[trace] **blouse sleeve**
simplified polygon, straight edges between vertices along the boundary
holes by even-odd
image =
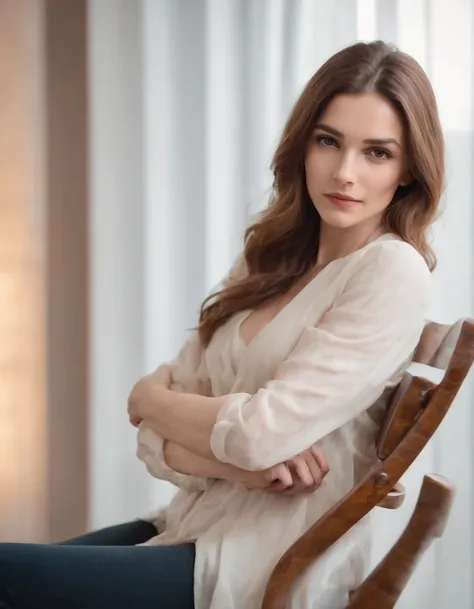
[[[317,326],[306,328],[288,359],[278,369],[275,378],[253,395],[242,393],[229,395],[219,413],[211,435],[211,448],[217,459],[247,470],[261,470],[291,458],[360,414],[376,401],[392,378],[408,363],[423,329],[429,298],[431,275],[423,259],[414,248],[403,242],[384,242],[381,247],[370,247],[355,265],[343,291]]]
[[[184,474],[177,472],[168,466],[164,458],[164,454],[163,447],[164,441],[163,437],[141,423],[138,431],[137,438],[137,457],[144,462],[148,472],[154,477],[168,482],[179,488],[191,491],[201,491],[206,489],[206,478]]]
[[[172,380],[171,389],[184,393],[192,393],[207,396],[211,396],[211,382],[204,355],[204,349],[198,334],[197,330],[193,330],[187,341],[183,345],[175,359],[167,363],[171,368],[171,374]],[[163,449],[164,438],[144,425],[140,425],[137,436],[137,457],[145,463],[148,471],[152,476],[169,482],[178,487],[192,491],[205,489],[207,479],[177,472],[168,466],[164,458]],[[237,259],[227,276],[213,291],[221,288],[230,282],[243,276],[245,272],[244,259],[242,253]]]

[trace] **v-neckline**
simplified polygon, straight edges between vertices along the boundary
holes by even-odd
[[[299,300],[300,296],[308,290],[325,272],[328,269],[336,263],[347,259],[364,250],[371,245],[379,241],[388,238],[397,238],[391,233],[385,233],[355,251],[340,258],[335,259],[330,262],[324,267],[288,302],[264,325],[259,329],[248,343],[242,336],[241,326],[255,309],[247,309],[241,312],[241,317],[239,318],[234,331],[240,344],[246,349],[255,343],[255,341],[261,337],[273,323],[278,319],[292,306],[295,301]]]
[[[267,329],[271,325],[285,313],[300,297],[304,293],[308,290],[325,271],[327,269],[335,262],[343,258],[332,261],[324,267],[307,283],[280,309],[277,312],[268,322],[259,329],[249,342],[244,339],[241,332],[241,326],[254,310],[255,309],[248,309],[243,311],[240,318],[237,323],[235,332],[239,341],[244,348],[248,348],[255,343],[255,342]]]

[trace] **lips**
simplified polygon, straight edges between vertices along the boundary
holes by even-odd
[[[350,207],[362,201],[337,193],[331,193],[323,195],[334,205],[340,207]]]

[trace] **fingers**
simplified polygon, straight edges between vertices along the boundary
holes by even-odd
[[[285,463],[282,463],[274,466],[268,469],[265,476],[267,483],[264,487],[266,491],[277,493],[292,487],[293,483],[293,477],[289,469]]]
[[[322,481],[324,474],[320,465],[312,453],[309,450],[306,457],[306,461],[311,477],[311,482],[309,486],[313,487],[312,491],[319,487]]]
[[[319,487],[324,477],[329,471],[329,465],[323,452],[318,446],[314,446],[298,455],[289,462],[290,470],[294,470],[296,474],[294,477],[294,483],[292,487],[287,489],[282,489],[283,494],[293,495],[301,492],[310,493],[315,492]]]
[[[143,419],[139,416],[135,414],[130,414],[129,416],[129,420],[132,425],[136,427],[138,427],[142,421]]]
[[[285,488],[291,487],[293,484],[293,478],[290,470],[285,463],[277,465],[273,468],[274,472],[274,476],[273,480],[279,480]]]
[[[302,492],[311,493],[318,489],[324,477],[329,471],[329,465],[323,451],[318,446],[314,445],[311,448],[282,464],[277,465],[268,470],[267,477],[269,485],[264,489],[270,492],[292,495]]]
[[[300,482],[299,486],[307,487],[313,485],[316,481],[315,476],[320,477],[320,470],[315,460],[304,458],[301,454],[291,460],[290,468],[294,470],[298,476]]]
[[[299,455],[285,463],[275,466],[271,472],[273,479],[272,483],[264,490],[275,493],[281,493],[289,495],[293,495],[314,487],[314,481],[313,476],[307,462],[307,456]],[[320,477],[320,471],[313,457],[310,458],[314,461],[313,468]]]
[[[330,468],[324,453],[317,445],[313,445],[310,450],[316,461],[324,477],[328,473]]]
[[[286,464],[289,465],[290,471],[294,472],[294,482],[292,487],[283,490],[283,493],[287,495],[294,495],[303,492],[307,492],[314,484],[313,475],[308,464],[309,458],[308,460],[307,456],[299,455]],[[312,465],[313,469],[319,476],[319,469],[315,461]]]
[[[127,407],[130,423],[137,428],[143,419],[144,409],[145,406],[149,407],[151,399],[154,399],[154,391],[158,386],[169,388],[172,383],[172,367],[169,365],[162,365],[156,369],[153,373],[144,376],[139,379],[132,388],[129,395]]]

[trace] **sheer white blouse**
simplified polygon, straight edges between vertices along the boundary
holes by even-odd
[[[162,545],[196,541],[195,586],[195,609],[259,609],[268,577],[279,558],[304,532],[353,487],[375,458],[374,442],[390,391],[399,381],[422,332],[430,294],[431,275],[425,261],[415,249],[393,235],[384,235],[352,254],[330,263],[246,345],[239,328],[249,311],[239,313],[217,331],[207,349],[203,350],[194,332],[173,363],[173,379],[178,390],[208,395],[230,395],[218,416],[211,438],[211,447],[217,459],[248,470],[263,469],[286,460],[318,442],[331,468],[317,492],[293,496],[277,495],[220,480],[198,478],[173,472],[163,460],[162,439],[144,426],[138,432],[138,454],[153,476],[169,481],[180,488],[168,508],[150,518],[161,532],[147,544]],[[364,519],[309,568],[292,588],[291,609],[344,609],[349,593],[364,578],[370,557],[370,518]]]

